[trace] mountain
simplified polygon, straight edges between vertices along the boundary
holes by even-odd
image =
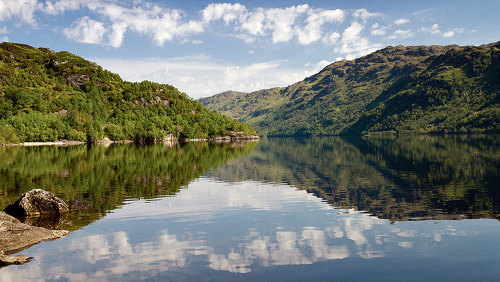
[[[287,87],[262,90],[250,93],[226,92],[199,100],[205,106],[226,115],[248,123],[260,133],[273,136],[308,135],[358,135],[378,132],[453,133],[500,132],[500,42],[479,46],[390,46],[358,59],[338,61],[326,67],[319,73]]]
[[[213,138],[218,136],[235,135],[242,136],[255,134],[254,130],[247,125],[209,110],[172,86],[145,81],[140,83],[124,82],[118,75],[105,70],[96,64],[67,52],[55,52],[46,48],[35,48],[24,44],[8,43],[0,43],[0,144],[34,141],[76,140],[93,142],[108,137],[113,140],[121,140],[126,139],[148,141],[166,138]]]

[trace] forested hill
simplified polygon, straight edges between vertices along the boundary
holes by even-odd
[[[221,113],[248,123],[260,133],[271,135],[356,135],[376,132],[453,133],[500,132],[500,42],[479,46],[405,46],[388,47],[363,57],[350,61],[343,60],[329,65],[317,74],[285,88],[276,88],[249,93],[227,92],[199,100],[202,104]]]
[[[102,69],[102,67],[67,52],[55,52],[46,48],[35,48],[24,44],[0,43],[0,143],[13,143],[29,141],[44,141],[67,140],[94,141],[107,137],[113,140],[155,140],[162,139],[166,136],[186,138],[210,138],[235,134],[242,135],[256,134],[254,130],[247,125],[209,110],[172,86],[145,81],[140,83],[124,82],[118,75]]]

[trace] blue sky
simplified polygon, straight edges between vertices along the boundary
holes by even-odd
[[[227,90],[249,91],[291,84],[317,72],[330,63],[343,59],[353,59],[389,45],[426,45],[439,44],[480,45],[500,40],[500,0],[466,1],[461,0],[451,1],[372,1],[254,1],[226,2],[200,1],[157,1],[141,0],[127,1],[105,0],[0,0],[0,41],[25,43],[37,47],[47,47],[57,51],[68,51],[95,62],[131,81],[149,80],[173,85],[194,98],[205,97]]]

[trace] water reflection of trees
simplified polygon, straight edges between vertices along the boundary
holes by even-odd
[[[92,146],[58,147],[8,147],[0,148],[0,199],[1,208],[15,201],[21,194],[34,188],[42,188],[52,192],[63,198],[68,204],[78,209],[70,214],[61,227],[72,230],[85,225],[105,215],[107,211],[112,210],[123,204],[127,198],[151,198],[162,196],[173,195],[189,182],[235,157],[248,153],[255,147],[255,143],[235,143],[219,144],[203,142],[204,143],[191,143],[169,147],[162,145],[139,146],[133,145]]]
[[[444,219],[477,218],[482,217],[499,218],[500,192],[500,136],[402,136],[397,138],[391,137],[358,137],[346,138],[334,137],[299,139],[288,138],[263,140],[255,150],[249,155],[224,165],[211,174],[215,177],[229,181],[240,181],[250,179],[267,182],[286,183],[313,193],[337,207],[365,210],[381,218],[397,220],[419,219],[423,218]]]

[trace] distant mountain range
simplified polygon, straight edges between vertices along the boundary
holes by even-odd
[[[319,73],[287,87],[262,90],[248,93],[229,91],[199,100],[204,106],[230,117],[249,124],[258,132],[272,136],[313,135],[357,135],[386,132],[397,133],[500,133],[500,42],[478,46],[390,46],[358,59],[338,61],[326,67]]]

